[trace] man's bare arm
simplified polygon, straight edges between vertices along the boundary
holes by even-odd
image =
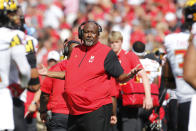
[[[145,98],[143,104],[143,108],[148,110],[152,108],[153,106],[153,104],[151,96],[151,89],[148,76],[147,75],[145,71],[143,70],[142,69],[139,73],[140,77],[141,76],[143,83],[145,94]]]
[[[192,38],[190,38],[194,36],[192,35],[191,34],[189,41],[189,46],[187,52],[185,56],[184,65],[183,70],[184,68],[184,75],[183,75],[186,82],[188,82],[192,87],[196,89],[196,49],[193,44],[192,42]]]
[[[58,72],[48,71],[47,75],[46,76],[53,78],[60,79],[64,80],[65,78],[65,72]]]
[[[125,83],[131,79],[141,70],[143,70],[139,68],[140,64],[139,64],[127,74],[125,73],[121,74],[118,78],[116,78],[117,81],[121,83]]]
[[[60,79],[64,80],[65,78],[65,72],[60,72],[48,71],[48,69],[43,65],[42,64],[42,68],[38,69],[39,74],[43,76],[51,77],[52,78]]]

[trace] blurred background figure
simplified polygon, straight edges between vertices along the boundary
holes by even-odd
[[[178,114],[177,115],[177,130],[176,127],[173,127],[173,130],[187,131],[188,130],[189,120],[190,107],[192,98],[196,93],[196,91],[192,88],[190,84],[186,83],[186,82],[183,78],[183,74],[184,70],[183,69],[184,61],[184,57],[188,48],[189,44],[188,40],[189,40],[191,28],[192,28],[192,24],[195,22],[194,15],[195,11],[196,13],[195,5],[196,7],[196,1],[191,0],[187,0],[183,10],[185,19],[184,23],[183,23],[186,30],[182,31],[178,33],[173,33],[169,34],[165,37],[165,41],[164,44],[167,54],[168,63],[171,68],[171,70],[166,70],[169,72],[173,71],[167,74],[171,74],[173,73],[173,75],[175,79],[176,89],[176,94],[178,103],[178,107],[176,103],[175,101],[172,105],[176,105],[171,109],[174,109],[174,107],[177,107]],[[175,80],[168,77],[169,78],[165,79],[165,83],[166,83],[170,82]],[[175,113],[176,111],[177,110],[172,111]]]
[[[48,68],[49,68],[57,64],[60,60],[60,55],[57,51],[53,50],[48,53],[47,62]]]
[[[34,96],[34,93],[39,90],[40,85],[39,76],[36,67],[36,54],[38,42],[34,37],[30,36],[32,31],[27,30],[25,26],[24,16],[20,6],[18,6],[16,12],[17,16],[15,19],[16,22],[14,27],[12,29],[19,30],[25,33],[25,42],[23,43],[25,47],[25,54],[28,62],[31,68],[31,78],[28,84],[28,85],[27,89],[23,90],[22,91],[19,87],[21,86],[19,80],[20,76],[18,75],[17,68],[18,67],[14,68],[14,63],[12,64],[10,72],[10,84],[8,87],[12,93],[13,100],[14,106],[14,115],[15,131],[20,130],[36,131],[36,118],[35,120],[36,114],[37,104],[32,101]],[[35,106],[35,110],[29,109],[34,106]]]
[[[1,0],[0,3],[0,37],[0,45],[1,43],[0,52],[0,59],[2,62],[2,64],[0,64],[0,104],[3,105],[0,109],[0,130],[8,130],[25,129],[23,128],[18,128],[18,127],[15,120],[15,109],[13,105],[16,102],[12,100],[12,96],[10,91],[7,87],[9,86],[13,89],[13,96],[17,96],[17,97],[21,94],[14,94],[14,91],[17,89],[21,91],[20,93],[26,88],[30,89],[28,90],[37,91],[28,86],[28,85],[31,75],[30,65],[29,64],[26,57],[25,46],[26,41],[25,40],[25,34],[21,31],[17,29],[18,25],[20,22],[20,16],[17,14],[18,6],[17,2],[12,0],[11,1],[7,1]],[[21,123],[17,123],[20,124],[24,124],[24,110],[21,110],[19,114],[23,119],[22,119]]]
[[[139,115],[139,112],[141,108],[138,107],[133,105],[123,105],[124,101],[122,95],[126,94],[128,98],[130,94],[126,92],[125,91],[125,87],[127,90],[131,90],[132,87],[130,86],[135,86],[135,81],[139,76],[139,82],[141,82],[144,89],[144,99],[141,106],[139,107],[143,107],[143,109],[150,110],[153,106],[150,89],[150,85],[149,80],[145,71],[145,70],[141,64],[138,57],[132,51],[128,52],[122,49],[123,41],[123,37],[120,31],[112,31],[109,35],[108,40],[108,44],[116,54],[120,63],[125,71],[126,72],[133,68],[137,65],[139,64],[140,65],[141,71],[132,79],[125,83],[119,83],[120,89],[119,105],[119,115],[118,120],[119,118],[118,126],[119,130],[126,131],[130,130],[131,129],[133,131],[138,131],[142,130],[143,126],[143,124]],[[144,48],[142,49],[145,49],[145,47],[143,46]]]
[[[159,80],[158,76],[159,77],[160,64],[156,61],[148,58],[144,58],[145,54],[146,56],[145,44],[139,41],[135,41],[137,42],[133,43],[133,46],[132,51],[139,57],[140,61],[144,68],[144,69],[146,72],[149,79],[150,84],[154,84],[153,83],[157,85],[157,87],[160,85]]]

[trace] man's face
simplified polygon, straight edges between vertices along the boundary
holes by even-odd
[[[97,43],[98,41],[98,35],[99,31],[98,33],[98,27],[95,23],[91,22],[87,23],[84,27],[83,40],[85,45],[87,46],[91,46]]]
[[[55,61],[57,60],[51,59],[47,61],[48,67],[49,68],[57,64],[59,62]]]
[[[116,54],[121,50],[122,42],[121,40],[117,40],[115,41],[110,41],[110,44],[109,42],[111,49],[112,47],[112,49]]]
[[[11,21],[15,23],[16,25],[20,25],[21,24],[20,17],[17,13],[18,12],[9,12],[11,13],[7,13],[9,14],[7,15]]]

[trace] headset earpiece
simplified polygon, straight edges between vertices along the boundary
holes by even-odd
[[[68,56],[69,52],[69,49],[67,45],[64,49],[63,56],[65,56],[63,57]]]
[[[81,39],[82,39],[83,33],[83,31],[82,26],[86,24],[86,22],[84,22],[79,26],[78,31],[78,38]]]
[[[80,45],[80,42],[73,40],[71,40],[67,42],[67,45],[65,45],[63,54],[64,56],[64,57],[69,55],[69,48],[71,45],[71,44],[75,43],[79,45]]]

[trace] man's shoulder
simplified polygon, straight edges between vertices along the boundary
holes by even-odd
[[[189,37],[190,33],[186,32],[181,32],[177,33],[173,33],[169,34],[166,36],[165,37],[165,42],[173,40],[171,41],[176,40],[177,40],[181,39],[185,37],[185,38],[188,37]]]
[[[102,48],[107,51],[111,50],[111,48],[107,45],[104,44],[100,42],[98,43],[100,48]]]
[[[29,35],[25,35],[25,42],[26,40],[25,45],[31,46],[32,45],[34,49],[35,52],[37,52],[38,48],[38,40],[34,37]]]
[[[143,58],[145,59],[140,59],[141,63],[143,64],[150,65],[154,67],[159,67],[160,64],[156,61],[148,58]]]
[[[25,33],[19,30],[12,30],[11,33],[13,36],[17,36],[16,35],[21,39],[25,39]]]
[[[31,41],[38,43],[38,40],[34,37],[29,35],[25,35],[27,41],[29,40],[33,40]]]
[[[169,49],[173,50],[174,49],[186,48],[188,44],[188,39],[190,35],[190,33],[186,32],[179,32],[181,33],[176,33],[170,34],[165,37],[165,40],[164,45],[168,52]]]
[[[131,51],[125,52],[125,55],[128,57],[134,58],[132,57],[136,58],[134,57],[138,58],[138,57],[134,52],[130,50]]]
[[[16,37],[18,37],[20,39],[24,39],[25,34],[23,34],[25,33],[19,30],[14,30],[7,28],[0,28],[0,33],[1,39],[8,39],[8,37],[10,41],[11,40],[15,38]]]

